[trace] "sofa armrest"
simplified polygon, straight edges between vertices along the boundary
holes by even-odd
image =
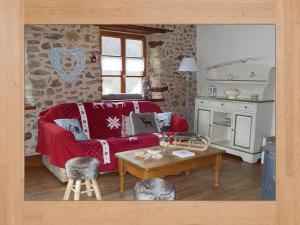
[[[44,131],[49,135],[51,135],[53,139],[54,138],[66,138],[75,141],[75,138],[72,132],[61,127],[55,124],[55,123],[43,121],[39,121],[39,130]]]
[[[188,121],[187,123],[186,119],[181,116],[179,116],[173,115],[171,121],[171,127],[170,131],[173,132],[188,132],[189,128]]]
[[[73,133],[51,122],[48,122],[43,120],[39,120],[38,123],[39,130],[38,133],[38,141],[36,149],[37,152],[48,155],[50,158],[50,163],[57,166],[64,168],[64,164],[68,159],[79,156],[84,156],[83,152],[78,144],[75,139]]]

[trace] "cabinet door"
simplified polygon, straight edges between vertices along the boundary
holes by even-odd
[[[234,138],[233,145],[239,147],[250,149],[251,136],[252,124],[252,117],[247,115],[241,115],[237,114],[235,115],[235,119]]]
[[[198,109],[197,116],[197,134],[200,135],[205,136],[209,136],[210,132],[210,116],[211,112],[210,110],[202,109]]]

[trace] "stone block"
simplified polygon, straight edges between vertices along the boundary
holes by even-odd
[[[33,91],[31,92],[33,97],[39,97],[44,96],[44,91],[31,90]]]
[[[37,80],[31,79],[30,78],[30,82],[31,84],[33,89],[44,89],[46,86],[46,81],[42,79]]]
[[[31,44],[29,45],[34,44],[40,44],[40,41],[38,40],[29,40],[28,39],[27,44]]]
[[[51,100],[46,100],[43,102],[45,106],[52,106],[53,105],[53,101]]]
[[[43,37],[48,38],[46,39],[58,40],[63,38],[64,36],[64,35],[56,33],[43,33]]]
[[[40,50],[39,46],[27,46],[26,51],[26,52],[31,53],[36,52],[40,52]]]
[[[50,73],[51,72],[42,69],[38,69],[33,71],[30,73],[33,75],[49,75]]]
[[[48,42],[46,42],[42,44],[41,47],[43,49],[50,49],[51,47],[50,43]]]
[[[55,93],[54,89],[50,88],[48,88],[46,92],[47,95],[50,96],[55,94]]]
[[[26,132],[24,137],[25,141],[31,139],[32,137],[32,133],[30,132]]]
[[[39,61],[33,60],[29,60],[27,66],[28,64],[29,69],[31,69],[36,68],[41,66],[41,63]]]
[[[50,86],[53,87],[61,87],[62,85],[62,83],[57,79],[53,80],[52,81],[52,82]]]

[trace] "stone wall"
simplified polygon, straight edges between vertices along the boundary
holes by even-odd
[[[37,108],[36,110],[25,110],[25,155],[30,155],[35,153],[37,137],[37,124],[38,114],[44,109],[50,106],[62,103],[69,102],[92,101],[101,99],[101,93],[102,89],[100,68],[98,63],[91,63],[88,57],[91,51],[95,51],[99,50],[99,32],[98,27],[90,25],[31,25],[25,27],[25,98],[34,98]],[[153,27],[161,27],[173,30],[173,32],[162,34],[155,34],[147,36],[148,48],[148,61],[147,74],[151,77],[152,87],[168,87],[168,91],[163,93],[166,101],[158,103],[164,111],[172,111],[178,114],[183,114],[184,110],[185,78],[182,73],[178,72],[179,64],[183,56],[196,56],[196,26],[192,25],[153,25]],[[78,78],[68,85],[58,76],[52,67],[48,58],[49,49],[53,47],[62,47],[69,48],[80,48],[85,51],[87,58],[85,69]],[[194,101],[196,94],[196,76],[191,74],[190,81],[190,125],[193,126],[194,105]],[[72,58],[65,58],[63,62],[65,71],[69,71],[74,67],[74,62]]]
[[[174,31],[160,34],[155,34],[147,36],[148,46],[148,62],[147,75],[150,75],[151,81],[153,87],[168,87],[168,91],[164,92],[163,95],[166,101],[158,103],[164,111],[169,111],[176,112],[176,114],[184,114],[185,105],[186,77],[185,73],[178,72],[180,62],[183,57],[196,57],[196,49],[197,33],[195,25],[151,25],[153,27],[165,28]],[[196,73],[189,73],[190,78],[189,87],[189,125],[193,131],[194,105],[194,101],[197,94],[197,82]]]
[[[38,114],[44,109],[50,106],[62,103],[99,100],[101,97],[101,75],[98,63],[91,63],[88,57],[90,51],[99,50],[99,31],[98,27],[90,25],[27,25],[25,29],[25,99],[34,98],[37,108],[36,110],[25,110],[25,155],[30,155],[35,153],[36,142],[37,138],[37,124]],[[48,56],[49,50],[54,47],[65,47],[66,49],[79,48],[85,52],[87,58],[85,67],[80,76],[68,85],[57,75],[50,63]],[[66,57],[63,60],[64,69],[68,72],[73,68],[75,63],[73,58]]]

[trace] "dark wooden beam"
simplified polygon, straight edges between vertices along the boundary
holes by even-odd
[[[152,87],[151,90],[153,92],[163,92],[168,91],[168,87],[166,86],[164,87]]]
[[[138,34],[146,35],[150,34],[161,33],[174,32],[171,30],[160,28],[154,28],[145,26],[133,25],[97,25],[101,30],[105,30],[118,32],[122,32]]]
[[[36,110],[36,105],[31,105],[25,104],[25,110]]]

